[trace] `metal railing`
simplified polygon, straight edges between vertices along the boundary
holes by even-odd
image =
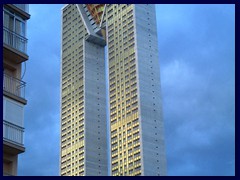
[[[4,90],[16,96],[23,98],[25,98],[25,88],[26,84],[25,82],[13,77],[6,74],[4,74],[3,89]]]
[[[3,27],[3,39],[4,43],[5,43],[10,46],[26,54],[27,52],[27,38],[24,37],[12,31],[5,27]]]
[[[10,142],[18,145],[23,146],[23,138],[24,128],[16,125],[7,121],[3,120],[3,139]]]
[[[26,12],[29,13],[29,5],[27,4],[13,4],[13,5]]]

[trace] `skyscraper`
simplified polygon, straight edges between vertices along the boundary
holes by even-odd
[[[60,174],[64,176],[67,175],[72,175],[76,176],[81,175],[107,175],[107,156],[106,105],[106,95],[105,74],[104,51],[105,42],[103,38],[97,34],[96,22],[89,13],[86,5],[69,4],[62,8],[62,41],[61,86],[61,151]]]
[[[71,118],[73,111],[71,104],[74,93],[82,93],[84,106],[81,111],[84,115],[89,107],[92,111],[96,111],[96,101],[92,97],[100,96],[105,103],[105,89],[103,86],[101,91],[96,91],[97,83],[104,85],[104,47],[106,42],[107,46],[109,97],[109,106],[111,153],[111,175],[150,175],[155,176],[162,175],[166,175],[166,163],[164,139],[160,86],[160,72],[158,51],[155,6],[151,4],[82,4],[80,5],[67,5],[63,10],[63,21],[62,80],[62,151],[65,144],[69,144],[68,148],[72,149],[71,138],[73,135],[72,131],[75,127],[71,124],[80,120]],[[80,82],[72,81],[72,72],[80,70],[77,66],[81,62],[87,64],[88,61],[87,56],[91,56],[90,66],[83,65],[82,71],[87,72],[94,67],[97,67],[98,72],[85,73]],[[64,170],[68,167],[71,167],[72,157],[70,150],[66,156],[67,153],[61,154],[68,157],[65,161],[61,160],[66,164],[62,168],[62,174],[68,173],[70,176],[71,168]],[[101,104],[102,111],[97,111],[97,113],[102,112],[100,122],[102,127],[106,132],[106,116],[105,112],[106,104]],[[89,121],[95,117],[96,113],[92,113],[89,117],[83,116],[84,125]],[[91,131],[95,131],[96,127],[92,126],[82,131],[84,137]],[[99,145],[102,149],[106,148],[106,134],[100,138],[104,139]],[[83,85],[83,91],[72,88],[81,82]],[[89,134],[89,138],[98,138],[98,134]],[[92,142],[88,144],[84,144],[87,138],[83,140],[83,147],[91,146]],[[89,82],[94,82],[95,86],[85,86]],[[93,149],[89,148],[83,153],[90,153]],[[94,63],[102,63],[101,69],[98,64],[93,66]],[[83,162],[86,169],[89,165]],[[90,92],[88,97],[84,94]],[[97,163],[95,158],[92,162]],[[76,50],[72,50],[76,45]],[[75,107],[78,111],[80,107]],[[74,8],[75,13],[72,13]],[[70,98],[69,102],[66,101]]]
[[[28,60],[27,49],[26,27],[27,21],[30,17],[28,10],[28,5],[24,4],[4,4],[3,7],[3,175],[17,175],[18,158],[18,154],[23,153],[25,150],[23,139],[24,129],[24,107],[27,103],[27,100],[25,98],[25,89],[26,83],[22,79],[23,74],[24,76],[26,70],[23,65],[23,71],[22,68],[22,63]]]
[[[107,35],[108,51],[109,73],[110,118],[111,140],[111,175],[152,175],[150,176],[166,175],[166,162],[164,141],[163,132],[163,125],[161,99],[160,88],[160,72],[158,51],[155,6],[152,4],[114,4],[107,7]]]

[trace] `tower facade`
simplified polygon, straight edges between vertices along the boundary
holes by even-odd
[[[115,176],[124,175],[152,175],[150,176],[166,175],[166,163],[164,138],[160,86],[160,72],[157,37],[155,6],[151,4],[114,4],[108,5],[107,12],[107,19],[106,19],[109,72],[110,126],[111,134],[111,175]]]
[[[77,4],[69,4],[62,8],[62,51],[61,74],[61,150],[60,175],[77,176],[81,175],[92,176],[107,175],[107,142],[106,105],[106,96],[104,50],[105,42],[103,38],[98,35],[99,31],[97,24],[89,12],[87,5]]]
[[[78,4],[76,5],[68,5],[63,8],[62,41],[62,72],[61,82],[62,86],[61,117],[61,175],[107,175],[107,139],[106,128],[107,124],[106,109],[104,50],[104,46],[107,45],[109,97],[110,141],[111,150],[110,155],[110,175],[117,176],[128,175],[132,176],[143,175],[159,176],[166,175],[166,163],[164,139],[160,84],[160,72],[158,50],[155,6],[151,4]]]
[[[22,72],[22,68],[22,64],[28,60],[27,49],[26,27],[27,21],[30,17],[27,4],[4,4],[3,7],[3,175],[9,176],[7,175],[13,176],[17,175],[18,158],[18,154],[23,153],[25,150],[23,139],[24,131],[24,107],[27,103],[27,100],[25,98],[25,89],[26,83],[22,80],[22,76],[25,72]],[[24,71],[27,69],[23,69]]]

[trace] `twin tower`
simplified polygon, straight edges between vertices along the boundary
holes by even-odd
[[[116,176],[166,176],[166,163],[160,85],[160,72],[157,37],[155,6],[151,4],[68,4],[62,8],[62,32],[61,77],[61,132],[60,175],[78,176],[82,175],[89,176],[105,176],[109,175]]]

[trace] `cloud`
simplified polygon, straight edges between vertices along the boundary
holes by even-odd
[[[60,98],[60,29],[60,17],[62,5],[43,5],[38,4],[34,5],[30,5],[30,10],[31,18],[28,22],[28,34],[29,42],[28,46],[29,60],[27,63],[26,74],[24,78],[27,83],[26,92],[26,96],[28,103],[25,109],[25,140],[26,152],[20,155],[19,162],[19,175],[59,175],[59,169],[60,129],[60,104],[59,106]],[[42,18],[47,16],[41,16],[44,14],[49,16],[43,20]]]
[[[161,76],[166,144],[167,149],[168,175],[234,175],[235,131],[235,116],[234,89],[235,85],[234,70],[234,6],[230,5],[158,5],[159,46],[160,52]]]

